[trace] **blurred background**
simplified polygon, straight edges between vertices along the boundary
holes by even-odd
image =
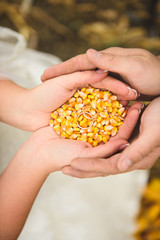
[[[99,50],[113,46],[145,48],[155,54],[160,56],[160,0],[114,0],[110,1],[102,0],[95,1],[87,0],[48,0],[44,1],[32,0],[0,0],[0,25],[6,27],[10,28],[22,34],[27,40],[28,47],[34,49],[49,53],[57,56],[63,60],[70,58],[78,54],[83,53],[89,48],[94,48]],[[138,231],[135,235],[136,239],[153,240],[160,240],[160,163],[160,159],[149,173],[149,182],[142,200],[137,221],[140,227]]]
[[[9,27],[19,32],[25,36],[28,42],[28,46],[46,52],[51,53],[65,60],[80,53],[84,52],[91,47],[98,49],[106,48],[111,46],[134,47],[139,47],[147,49],[158,55],[160,51],[160,0],[114,0],[110,1],[102,0],[97,1],[85,0],[48,0],[44,1],[32,0],[0,0],[0,19],[1,25]]]

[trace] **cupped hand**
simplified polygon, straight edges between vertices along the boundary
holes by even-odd
[[[89,158],[103,157],[108,156],[108,157],[116,152],[128,142],[124,139],[116,139],[111,142],[104,144],[98,146],[93,148],[91,145],[85,142],[60,138],[60,136],[55,133],[52,128],[48,126],[40,129],[34,132],[30,139],[29,138],[27,144],[32,146],[33,158],[36,165],[40,166],[47,175],[55,171],[60,171],[64,167],[70,164],[73,159],[78,158],[85,158],[86,156]]]
[[[119,159],[120,154],[117,152],[115,152],[115,155],[110,157],[109,158],[107,154],[104,158],[99,157],[95,158],[95,157],[90,158],[88,157],[75,159],[71,162],[70,166],[65,166],[67,167],[63,168],[63,172],[64,174],[82,178],[94,177],[103,176],[109,175],[108,171],[117,169],[117,168],[114,164],[113,160],[115,159]],[[140,113],[143,106],[140,102],[135,102],[130,108],[124,122],[120,128],[118,134],[110,139],[110,140],[106,145],[114,144],[114,141],[120,139],[124,139],[122,140],[128,141],[136,125]],[[122,150],[129,146],[127,141],[127,143],[123,145],[118,150]],[[108,167],[107,171],[105,166],[109,166]]]
[[[100,52],[98,52],[92,49],[89,49],[86,54],[82,54],[70,59],[65,62],[59,64],[49,68],[45,70],[41,78],[42,81],[44,81],[52,77],[53,77],[81,70],[86,70],[98,68],[104,70],[106,70],[120,74],[123,78],[132,88],[136,89],[139,93],[147,95],[160,95],[160,59],[152,54],[146,50],[142,49],[131,49],[115,47],[111,47]],[[111,77],[108,76],[109,81]],[[111,80],[114,80],[113,76]]]
[[[84,72],[78,72],[66,75],[60,76],[45,82],[34,88],[29,90],[27,90],[26,99],[26,106],[27,110],[25,111],[29,113],[29,119],[30,125],[28,130],[30,130],[34,131],[40,128],[48,125],[51,113],[67,101],[68,101],[69,98],[73,96],[77,89],[88,84],[92,85],[93,84],[98,81],[102,80],[107,74],[108,73],[103,73],[99,74],[94,71],[88,71]]]

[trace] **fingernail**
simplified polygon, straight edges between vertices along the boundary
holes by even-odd
[[[134,92],[136,99],[139,95],[138,92],[136,90],[129,87],[127,87],[128,91],[128,95],[130,95],[132,91]]]
[[[123,150],[131,144],[128,143],[126,144],[124,144],[120,146],[119,150]]]
[[[129,87],[127,87],[128,91],[128,95],[130,95],[131,91],[131,88]]]
[[[118,169],[122,172],[123,172],[127,171],[132,164],[133,163],[129,160],[131,159],[126,159],[128,158],[124,159],[118,164]]]
[[[131,89],[134,91],[136,99],[138,97],[138,93],[135,89]]]
[[[96,73],[102,74],[103,73],[107,73],[109,71],[107,70],[103,70],[99,69],[95,71],[97,72]]]

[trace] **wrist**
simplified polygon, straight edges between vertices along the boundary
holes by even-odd
[[[0,80],[0,102],[3,102],[0,107],[0,120],[8,124],[24,130],[29,130],[29,122],[30,116],[27,105],[28,94],[29,90],[17,85],[13,82],[9,80],[2,80],[4,79]]]
[[[16,164],[19,165],[20,169],[23,171],[28,172],[27,174],[29,175],[40,176],[45,179],[46,178],[47,178],[50,172],[48,167],[47,162],[45,162],[41,155],[41,152],[43,148],[43,146],[39,140],[35,137],[35,133],[33,133],[33,134],[20,148],[17,152],[13,160],[14,161],[16,161]]]

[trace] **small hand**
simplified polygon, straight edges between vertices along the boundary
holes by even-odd
[[[25,111],[29,112],[30,118],[30,129],[28,130],[32,130],[34,131],[42,127],[47,126],[50,118],[50,114],[59,107],[67,101],[75,93],[78,88],[88,84],[92,85],[93,84],[98,81],[102,80],[107,74],[108,73],[103,73],[99,74],[94,71],[88,71],[84,72],[78,72],[66,75],[61,76],[50,80],[43,83],[37,87],[30,90],[28,90],[30,94],[27,94],[27,98],[26,100],[27,102],[26,107],[27,105],[27,110]]]
[[[93,148],[90,144],[82,141],[71,140],[65,139],[61,139],[60,136],[55,133],[51,127],[44,127],[34,132],[30,139],[28,141],[34,150],[33,153],[34,161],[36,161],[36,164],[42,166],[44,171],[47,175],[55,171],[60,171],[64,167],[70,164],[73,159],[78,158],[85,158],[86,156],[89,158],[93,158],[109,156],[113,154],[118,151],[121,146],[123,146],[128,142],[124,139],[115,139],[109,143],[103,144]]]

